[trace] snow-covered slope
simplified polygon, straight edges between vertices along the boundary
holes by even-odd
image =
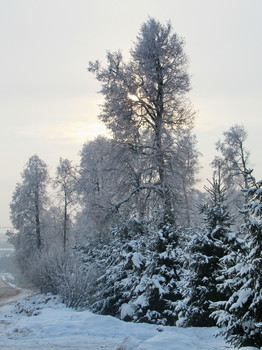
[[[80,349],[91,350],[104,350],[108,349],[123,350],[215,350],[223,350],[228,348],[222,339],[213,337],[217,328],[192,328],[160,327],[155,325],[127,323],[110,316],[104,316],[96,315],[88,311],[76,311],[72,309],[66,308],[59,298],[51,295],[36,295],[21,300],[15,304],[6,305],[0,309],[0,350],[17,350],[21,349],[32,350],[53,350],[57,349],[70,350],[76,350]]]

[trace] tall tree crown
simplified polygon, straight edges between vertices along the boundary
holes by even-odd
[[[151,78],[151,82],[149,79],[140,81],[140,84],[145,86],[144,91],[155,94],[156,100],[158,96],[160,85],[161,84],[164,89],[171,88],[167,93],[183,94],[189,90],[189,78],[187,72],[187,58],[183,50],[183,41],[174,33],[172,33],[172,28],[170,22],[165,26],[161,24],[154,19],[150,18],[146,23],[142,25],[141,30],[137,38],[137,42],[134,49],[131,52],[133,58],[137,66],[138,77],[142,78],[147,76]]]
[[[241,187],[247,188],[249,185],[248,181],[249,177],[250,169],[248,168],[249,164],[249,153],[246,149],[245,144],[247,137],[247,132],[243,126],[236,124],[223,133],[224,137],[224,141],[218,141],[216,144],[216,149],[220,152],[221,156],[216,156],[213,162],[213,166],[216,167],[218,163],[221,164],[222,175],[225,181],[230,185],[234,185],[237,181]]]
[[[140,138],[145,130],[152,133],[163,132],[163,127],[170,128],[185,125],[192,120],[188,105],[182,97],[189,91],[189,77],[187,73],[187,59],[183,49],[183,42],[177,35],[172,33],[171,24],[163,25],[151,18],[143,24],[134,47],[131,51],[131,58],[130,62],[125,63],[120,52],[114,53],[109,52],[107,56],[107,67],[103,69],[98,61],[89,64],[89,71],[95,73],[97,78],[102,84],[101,93],[106,97],[100,117],[116,136],[128,139],[132,134],[132,139]]]

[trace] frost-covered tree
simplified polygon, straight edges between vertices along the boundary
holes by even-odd
[[[22,181],[16,185],[10,206],[11,212],[11,219],[13,226],[17,233],[10,238],[15,247],[16,251],[16,255],[21,269],[25,272],[28,262],[33,254],[41,251],[44,246],[45,242],[44,232],[45,228],[44,213],[45,215],[45,208],[48,202],[46,187],[48,182],[48,174],[46,165],[37,155],[30,157],[21,175],[22,177]]]
[[[194,187],[197,181],[195,175],[198,171],[199,166],[198,161],[199,153],[196,148],[196,137],[188,130],[183,130],[176,133],[174,137],[174,151],[171,163],[171,171],[173,174],[172,179],[170,179],[173,195],[174,202],[173,205],[176,213],[179,213],[177,220],[180,225],[190,227],[194,220],[194,205],[196,206]]]
[[[185,326],[211,326],[215,325],[214,319],[210,317],[211,312],[210,307],[210,302],[220,300],[225,296],[217,288],[218,283],[217,279],[221,274],[220,259],[226,255],[229,248],[230,240],[230,227],[232,224],[232,219],[230,215],[227,200],[227,189],[222,183],[219,170],[218,175],[214,175],[213,180],[210,184],[210,187],[205,187],[209,197],[208,202],[200,206],[200,210],[204,215],[204,220],[203,227],[194,230],[187,246],[187,259],[184,279],[181,284],[181,288],[184,300],[180,305],[180,317],[179,324]]]
[[[75,198],[75,178],[74,169],[69,161],[60,159],[60,163],[55,181],[57,185],[60,189],[58,197],[62,194],[63,204],[63,213],[61,221],[61,209],[57,206],[50,206],[49,200],[47,194],[47,186],[49,179],[46,165],[37,155],[33,155],[28,161],[22,175],[22,181],[16,185],[11,206],[11,220],[17,233],[10,235],[10,240],[15,246],[17,262],[20,269],[28,282],[42,292],[51,292],[60,295],[69,307],[85,307],[89,295],[93,293],[92,287],[96,278],[96,271],[90,266],[83,266],[75,251],[71,249],[67,245],[69,229],[68,224],[69,220],[68,215]],[[63,240],[58,235],[62,233]]]
[[[62,238],[64,250],[66,250],[67,245],[69,241],[69,236],[70,226],[72,226],[72,212],[76,203],[76,169],[68,159],[64,159],[60,158],[58,167],[57,168],[56,176],[53,182],[54,189],[57,189],[57,195],[59,202],[59,207],[61,208],[62,220],[61,219],[62,225]]]
[[[122,205],[120,210],[120,204],[124,204],[134,186],[135,176],[136,175],[128,149],[124,145],[118,144],[113,140],[109,140],[103,137],[99,137],[92,141],[85,143],[81,152],[81,158],[79,170],[78,191],[82,207],[82,211],[77,220],[77,226],[84,231],[89,231],[89,236],[96,236],[100,237],[108,233],[112,225],[116,225],[120,217],[124,212],[128,217],[134,210],[134,201],[129,203],[128,208]]]
[[[128,194],[124,201],[130,200],[132,196],[144,190],[152,200],[147,200],[147,205],[153,205],[150,210],[156,209],[155,204],[160,211],[158,216],[163,219],[164,217],[174,215],[173,205],[174,187],[172,183],[173,177],[171,162],[174,152],[174,146],[173,133],[182,129],[191,129],[193,116],[188,102],[185,96],[189,89],[189,77],[187,73],[187,59],[183,49],[183,41],[173,32],[170,24],[163,25],[151,17],[141,28],[134,47],[130,52],[131,58],[129,62],[125,62],[120,52],[113,53],[109,52],[107,56],[107,65],[104,69],[98,61],[90,63],[89,70],[96,75],[97,80],[101,82],[102,87],[101,92],[105,99],[100,118],[111,131],[116,141],[127,144],[134,154],[142,155],[145,164],[144,173],[139,177],[144,181],[139,181],[135,189]]]
[[[241,226],[242,222],[246,220],[246,217],[239,215],[239,209],[241,209],[245,203],[246,198],[239,189],[243,188],[247,188],[253,184],[252,175],[251,177],[252,170],[250,168],[249,162],[250,154],[246,148],[247,132],[243,126],[236,124],[223,133],[224,139],[216,143],[216,149],[221,155],[216,156],[212,164],[215,168],[220,167],[223,180],[230,189],[228,193],[230,198],[231,206],[231,210],[234,215],[239,217],[236,221],[238,228]]]
[[[223,327],[220,333],[223,335],[228,342],[238,347],[245,346],[254,346],[259,349],[262,345],[262,273],[261,275],[262,267],[262,181],[256,183],[251,187],[244,190],[247,199],[245,207],[249,214],[242,228],[246,243],[247,250],[240,250],[237,252],[233,252],[220,261],[224,266],[223,276],[224,280],[220,287],[221,291],[230,290],[230,297],[213,304],[212,307],[216,309],[212,315],[216,320],[218,326]]]
[[[174,324],[176,320],[176,304],[180,296],[177,286],[180,267],[178,263],[178,215],[189,224],[190,220],[189,194],[194,183],[198,154],[195,149],[195,139],[191,132],[193,120],[193,114],[185,94],[189,91],[189,78],[187,72],[187,59],[183,50],[183,41],[173,32],[170,24],[163,25],[151,17],[141,28],[135,44],[130,53],[130,60],[125,62],[120,52],[114,53],[109,52],[107,56],[107,65],[103,68],[98,61],[90,63],[89,70],[95,74],[102,87],[101,92],[105,99],[100,117],[112,133],[115,150],[99,161],[104,186],[103,206],[113,214],[112,227],[122,220],[127,223],[129,218],[138,218],[146,223],[148,232],[151,232],[151,241],[147,246],[151,254],[149,259],[145,259],[140,266],[139,275],[135,274],[133,286],[123,293],[126,298],[120,312],[122,316],[128,311],[127,317],[135,321],[144,321],[165,324]],[[117,286],[123,286],[126,277],[118,275]],[[122,266],[129,266],[127,261],[121,259]],[[84,170],[83,177],[91,171]],[[120,296],[118,300],[123,302],[125,298]],[[115,271],[124,271],[121,267]],[[130,246],[127,240],[126,247]],[[115,213],[120,214],[116,218]]]
[[[229,187],[236,184],[242,188],[248,188],[249,184],[249,175],[250,171],[249,166],[249,153],[245,147],[245,142],[247,138],[247,133],[244,127],[236,124],[222,134],[224,135],[224,141],[218,141],[216,144],[216,149],[220,152],[220,156],[215,157],[213,164],[216,168],[219,165],[221,168],[222,177]]]

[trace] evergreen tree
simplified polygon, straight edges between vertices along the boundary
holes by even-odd
[[[146,255],[148,255],[148,235],[146,227],[142,221],[132,219],[115,228],[113,234],[116,237],[107,244],[102,244],[93,246],[88,246],[84,251],[83,255],[85,264],[90,265],[90,262],[95,262],[95,268],[99,277],[97,280],[96,292],[90,301],[90,308],[95,312],[103,314],[109,314],[113,316],[120,317],[126,320],[130,320],[133,314],[132,307],[125,307],[132,297],[133,289],[139,284],[141,272],[144,268],[146,260]]]
[[[247,249],[229,254],[224,261],[224,270],[225,280],[220,286],[222,290],[230,290],[231,294],[228,300],[221,299],[221,301],[213,304],[212,307],[216,308],[212,315],[216,320],[218,326],[224,327],[220,333],[224,336],[227,342],[239,347],[244,346],[254,346],[258,348],[262,347],[262,272],[262,180],[244,191],[248,200],[245,205],[246,220],[242,232],[245,237]]]
[[[215,325],[214,319],[210,317],[211,312],[210,307],[210,302],[220,300],[223,296],[217,288],[217,279],[220,275],[220,259],[227,254],[227,246],[229,239],[229,233],[232,220],[229,213],[227,199],[227,189],[223,185],[220,176],[220,171],[216,177],[214,174],[213,182],[210,182],[210,187],[205,187],[209,197],[208,203],[200,206],[200,210],[204,215],[204,226],[195,231],[188,245],[188,249],[187,263],[184,282],[181,283],[184,300],[180,305],[180,319],[179,324],[185,326],[211,326]]]
[[[136,219],[131,219],[117,228],[114,233],[115,237],[111,242],[84,249],[84,260],[87,265],[95,261],[95,268],[98,274],[96,292],[90,299],[90,307],[93,311],[104,314],[109,314],[123,319],[127,321],[144,322],[167,325],[174,325],[177,319],[176,305],[181,296],[177,286],[180,274],[180,254],[178,244],[179,230],[166,223],[156,232],[150,229],[150,223],[140,221]]]
[[[137,322],[145,322],[166,325],[175,325],[177,318],[177,313],[176,309],[178,302],[181,298],[178,286],[179,279],[181,274],[180,251],[178,244],[178,238],[181,233],[174,225],[166,220],[159,228],[152,245],[150,258],[151,260],[146,261],[144,271],[142,271],[139,283],[135,288],[130,304],[133,305],[135,311],[132,319]]]

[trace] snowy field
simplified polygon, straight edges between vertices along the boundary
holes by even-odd
[[[219,350],[230,349],[221,338],[216,338],[212,335],[218,330],[215,328],[187,328],[165,327],[153,325],[128,323],[109,316],[104,316],[96,315],[88,311],[83,311],[79,312],[65,307],[58,298],[50,295],[37,295],[20,299],[18,302],[2,306],[0,310],[0,350],[53,350],[57,349],[72,350],[84,349],[87,350],[105,350],[109,349],[120,350]],[[244,349],[253,349],[249,347]]]

